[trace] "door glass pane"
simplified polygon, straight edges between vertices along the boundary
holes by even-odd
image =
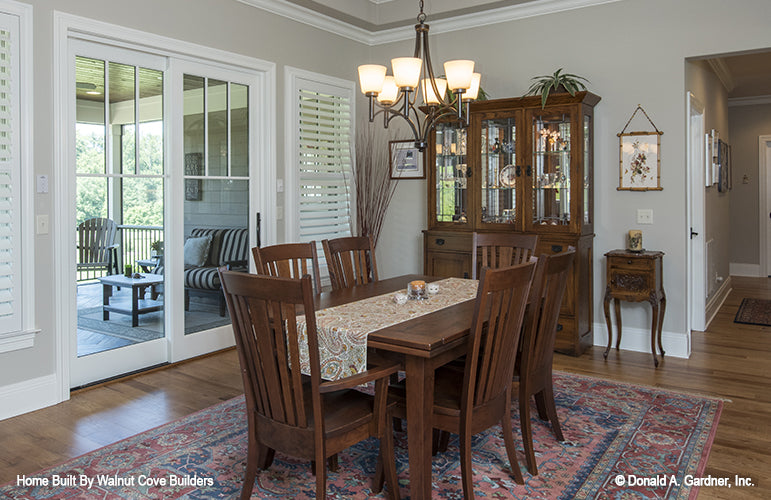
[[[467,135],[465,129],[460,129],[457,125],[447,124],[439,124],[436,128],[436,158],[435,162],[436,176],[436,217],[438,222],[468,223],[466,214],[468,199],[468,176],[470,172],[467,167],[466,154]]]
[[[204,88],[205,80],[202,76],[184,75],[183,81],[184,91],[183,121],[184,133],[185,175],[203,175],[205,170],[205,124],[204,116],[205,102]],[[192,164],[188,165],[188,158],[196,159]]]
[[[76,173],[106,173],[105,148],[105,129],[104,125],[105,117],[105,61],[76,56]]]
[[[533,180],[533,223],[543,225],[566,225],[570,223],[571,216],[570,209],[570,171],[571,155],[570,116],[557,111],[547,112],[533,117],[533,162],[535,169]]]
[[[113,158],[114,172],[136,174],[135,149],[135,67],[111,62],[108,63],[109,75],[110,123],[110,132],[113,138],[113,154],[118,156]]]
[[[229,148],[228,133],[228,115],[227,111],[228,99],[228,84],[224,81],[208,79],[207,94],[208,116],[207,122],[208,132],[208,176],[228,176],[228,152]]]
[[[248,87],[244,85],[230,83],[231,93],[231,107],[230,111],[231,139],[230,143],[231,173],[232,176],[248,176],[249,155],[248,140],[249,136]]]
[[[511,117],[502,119],[486,120],[482,121],[481,134],[481,219],[482,223],[515,223],[520,215],[516,213],[516,206],[517,184],[522,174],[521,166],[517,166],[515,137],[516,133],[515,119]]]
[[[230,322],[225,306],[218,273],[218,267],[227,266],[232,270],[247,271],[250,252],[248,224],[249,220],[249,170],[248,87],[214,79],[184,75],[184,148],[185,181],[184,224],[185,243],[184,247],[185,331],[186,335],[220,326]]]
[[[155,106],[163,97],[148,94],[136,101],[137,66],[76,56],[76,139],[77,207],[78,353],[80,357],[164,337],[163,302],[163,276],[158,258],[152,259],[154,242],[161,242],[163,231],[163,162],[162,117]],[[138,153],[136,147],[137,109],[150,113],[140,129],[142,136]],[[136,177],[137,157],[141,158],[143,174],[157,177]]]
[[[139,173],[160,175],[164,173],[162,157],[158,157],[157,153],[163,154],[163,72],[144,68],[138,68],[138,75],[140,104],[138,108],[139,146]]]

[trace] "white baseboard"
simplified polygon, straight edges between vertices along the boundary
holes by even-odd
[[[651,351],[650,343],[651,339],[651,333],[650,329],[646,329],[624,326],[621,340],[620,349],[632,351],[650,353]],[[680,332],[662,331],[662,342],[666,356],[681,358],[689,358],[691,351],[691,347],[690,336],[684,332]],[[594,346],[607,347],[608,333],[606,324],[604,323],[594,323]],[[616,336],[618,332],[614,323],[614,336],[612,348],[615,348]]]
[[[732,281],[730,275],[722,284],[716,293],[709,300],[706,306],[705,316],[706,320],[706,325],[705,330],[706,330],[729,295],[732,288]]]
[[[59,403],[59,386],[55,374],[0,387],[0,420],[2,420]]]
[[[729,272],[731,276],[758,277],[762,277],[761,273],[760,264],[730,263],[729,266]]]

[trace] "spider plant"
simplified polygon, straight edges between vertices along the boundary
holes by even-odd
[[[533,82],[527,92],[527,95],[541,95],[542,99],[542,108],[545,107],[548,96],[552,90],[557,91],[561,87],[573,97],[578,90],[586,90],[586,86],[581,80],[588,82],[586,78],[576,75],[568,73],[562,73],[562,67],[551,75],[537,76],[532,78]]]

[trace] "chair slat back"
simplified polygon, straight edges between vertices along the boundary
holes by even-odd
[[[252,252],[257,273],[272,276],[298,279],[307,274],[311,275],[315,293],[321,293],[320,270],[316,242],[312,241],[307,243],[297,243],[281,244],[264,247],[253,247]]]
[[[551,367],[560,311],[568,279],[575,257],[575,247],[570,247],[567,251],[551,256],[545,255],[539,256],[539,264],[533,284],[533,292],[529,301],[528,314],[533,314],[529,318],[523,333],[521,363],[521,374],[531,373],[541,370],[547,370],[551,371]]]
[[[516,266],[498,269],[484,269],[480,283],[472,322],[468,353],[466,360],[463,401],[467,408],[478,407],[508,391],[510,388],[528,294],[535,268],[535,262],[528,262]]]
[[[312,288],[310,276],[295,279],[226,271],[221,267],[220,274],[223,290],[232,320],[242,373],[248,410],[256,412],[274,421],[290,426],[306,429],[311,421],[306,411],[302,376],[300,370],[300,354],[298,338],[297,317],[298,306],[302,306],[305,315],[306,329],[311,368],[311,386],[313,406],[320,409],[320,397],[319,393],[320,373]]]
[[[329,271],[331,283],[334,290],[343,289],[378,281],[377,269],[373,240],[368,236],[360,237],[347,237],[323,241],[322,243]]]
[[[110,219],[104,218],[92,218],[84,221],[79,224],[77,229],[78,235],[78,262],[82,264],[91,264],[107,266],[110,261],[110,256],[111,248],[114,244],[117,233],[117,224]]]
[[[534,234],[508,233],[478,233],[474,232],[472,240],[472,278],[476,280],[480,269],[485,267],[496,268],[512,266],[527,262],[534,254],[537,244],[538,236]]]

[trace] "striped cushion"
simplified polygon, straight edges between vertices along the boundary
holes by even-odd
[[[247,228],[239,228],[237,229],[225,229],[222,234],[218,265],[220,266],[237,261],[243,261],[248,263],[249,247],[249,233]]]
[[[216,290],[220,288],[220,280],[217,267],[202,267],[198,268],[191,268],[184,271],[184,281],[185,287],[190,288]]]

